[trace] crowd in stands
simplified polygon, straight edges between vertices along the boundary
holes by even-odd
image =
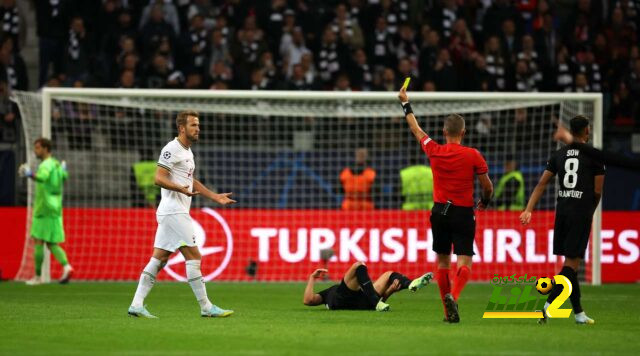
[[[640,25],[640,0],[224,0],[32,0],[36,10],[39,47],[39,85],[79,87],[227,89],[247,89],[396,91],[406,76],[413,77],[411,90],[436,91],[517,91],[604,92],[608,126],[629,134],[640,127],[640,94],[640,52],[638,44]],[[1,0],[0,5],[0,110],[4,110],[2,91],[37,89],[28,87],[26,69],[20,51],[24,44],[26,27],[15,0]],[[5,114],[3,124],[12,119]]]

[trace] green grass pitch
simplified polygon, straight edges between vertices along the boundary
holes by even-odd
[[[168,355],[220,354],[228,355],[315,354],[421,355],[428,354],[506,355],[523,354],[637,354],[639,345],[640,325],[640,285],[606,285],[601,287],[581,286],[584,306],[588,314],[596,320],[596,326],[575,325],[573,319],[557,319],[544,326],[537,325],[535,320],[490,320],[481,318],[492,290],[489,284],[469,284],[460,299],[461,324],[444,324],[437,286],[431,285],[415,293],[403,291],[389,299],[393,311],[385,313],[370,311],[328,311],[323,306],[310,308],[301,303],[304,283],[208,283],[209,296],[215,304],[237,311],[232,317],[224,319],[200,318],[197,304],[188,285],[184,283],[157,283],[146,302],[150,311],[160,318],[156,320],[129,318],[126,312],[136,287],[135,283],[76,283],[64,286],[54,284],[32,287],[19,283],[0,283],[0,354],[48,354],[80,355],[115,354]]]

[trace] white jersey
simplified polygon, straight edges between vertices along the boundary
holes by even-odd
[[[162,150],[157,165],[170,171],[170,180],[174,183],[180,186],[188,186],[191,191],[193,188],[193,175],[195,168],[195,163],[192,150],[182,145],[176,137],[174,140],[169,142]],[[156,213],[158,215],[189,213],[190,205],[192,198],[184,194],[174,191],[161,188],[161,200]]]

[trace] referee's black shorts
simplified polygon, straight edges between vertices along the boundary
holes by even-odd
[[[446,204],[439,203],[435,203],[432,209],[430,219],[432,227],[433,239],[433,251],[439,254],[450,254],[452,245],[455,255],[474,256],[473,246],[476,224],[474,210],[470,207],[449,206],[446,215],[442,215]]]
[[[566,214],[556,213],[554,229],[553,254],[560,255],[570,258],[584,258],[591,231],[593,214],[587,213]]]

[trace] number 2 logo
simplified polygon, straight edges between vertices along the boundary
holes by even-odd
[[[570,316],[572,309],[560,309],[563,303],[568,299],[572,292],[572,285],[568,278],[562,275],[555,275],[554,279],[556,283],[561,285],[564,287],[562,291],[558,297],[552,302],[546,310],[546,315],[550,318],[567,318]]]

